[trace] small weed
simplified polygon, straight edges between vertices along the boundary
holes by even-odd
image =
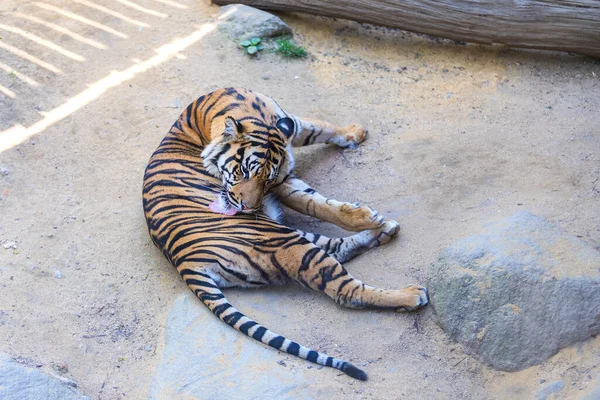
[[[301,46],[296,45],[289,39],[282,39],[277,41],[278,47],[277,51],[283,56],[289,58],[302,58],[308,55],[306,49]]]
[[[254,55],[259,51],[263,50],[264,48],[265,47],[261,44],[261,39],[259,38],[253,38],[250,40],[246,40],[241,42],[240,44],[244,49],[245,52],[250,55]]]

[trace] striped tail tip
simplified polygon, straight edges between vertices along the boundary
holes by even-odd
[[[341,370],[343,372],[351,377],[361,381],[367,381],[368,377],[366,373],[362,370],[349,363],[346,362],[344,366],[343,366]]]
[[[220,319],[228,325],[247,336],[276,349],[316,364],[334,368],[343,372],[349,376],[365,382],[368,378],[366,373],[348,362],[328,356],[303,346],[271,331],[245,316],[229,303],[219,288],[211,277],[205,273],[185,268],[179,271],[186,283],[201,301]]]

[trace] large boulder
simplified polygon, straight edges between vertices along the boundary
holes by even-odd
[[[175,301],[168,315],[165,336],[165,347],[161,361],[151,383],[149,399],[197,398],[202,399],[285,399],[289,398],[300,399],[320,398],[327,395],[311,385],[312,380],[307,377],[304,368],[290,371],[282,360],[285,356],[229,327],[215,316],[191,292],[179,296]]]
[[[463,344],[493,368],[508,371],[520,370],[542,362],[563,348],[588,339],[600,333],[600,253],[579,239],[565,233],[542,218],[526,212],[519,213],[489,225],[483,233],[459,240],[444,251],[437,262],[432,266],[429,286],[431,302],[440,325],[453,339]]]
[[[227,33],[234,38],[238,40],[245,40],[257,37],[262,39],[283,36],[291,36],[293,33],[290,27],[282,21],[279,17],[264,11],[255,8],[240,4],[231,4],[220,8],[218,20],[220,20],[219,29]]]
[[[47,375],[35,368],[31,368],[18,363],[10,356],[0,352],[0,399],[7,400],[89,400],[90,398],[76,389],[77,384],[69,379],[55,376],[55,377]]]

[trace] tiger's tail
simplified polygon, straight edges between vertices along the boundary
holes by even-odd
[[[180,273],[185,282],[196,295],[217,317],[230,326],[248,336],[276,349],[320,365],[331,367],[337,369],[354,378],[363,381],[367,380],[367,373],[347,362],[310,349],[275,333],[269,330],[247,317],[232,306],[210,276],[202,272],[183,268]]]

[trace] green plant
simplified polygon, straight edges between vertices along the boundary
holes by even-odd
[[[308,54],[305,48],[301,46],[295,45],[291,40],[286,38],[287,39],[282,39],[277,41],[278,46],[277,50],[282,56],[292,58],[299,58],[306,57]]]
[[[260,51],[264,49],[264,47],[261,43],[261,39],[259,38],[251,38],[253,39],[242,41],[240,44],[244,49],[247,54],[252,55],[256,54],[259,50]]]

